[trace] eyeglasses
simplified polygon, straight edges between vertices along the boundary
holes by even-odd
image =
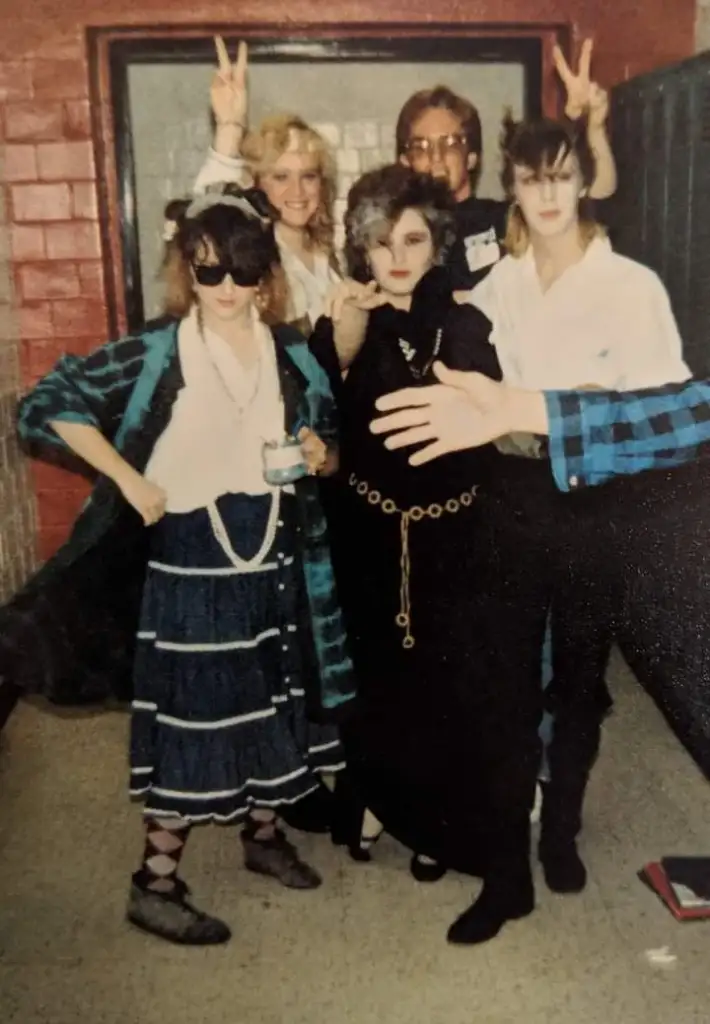
[[[227,275],[231,276],[236,286],[243,287],[253,287],[257,285],[263,275],[261,271],[250,268],[242,268],[226,264],[192,264],[197,282],[202,286],[213,287],[219,286]]]
[[[405,148],[410,157],[417,159],[431,158],[436,155],[444,156],[452,152],[463,152],[467,147],[467,136],[463,133],[450,133],[450,134],[433,137],[412,137],[407,143]]]

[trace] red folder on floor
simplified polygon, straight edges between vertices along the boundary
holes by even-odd
[[[689,888],[671,880],[665,870],[663,862],[649,862],[639,873],[639,878],[654,892],[658,895],[677,920],[694,920],[710,918],[710,901],[704,898]],[[707,862],[710,869],[710,859]]]

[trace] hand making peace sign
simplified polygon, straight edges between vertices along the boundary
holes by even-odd
[[[211,104],[217,125],[234,125],[246,128],[248,101],[247,78],[247,44],[243,40],[239,43],[236,62],[232,64],[229,57],[226,46],[221,36],[216,36],[215,41],[218,63],[218,67],[214,74],[210,89]]]
[[[588,39],[583,42],[580,54],[578,70],[576,75],[568,64],[559,46],[553,48],[553,58],[556,70],[565,86],[567,94],[565,113],[570,118],[575,120],[587,113],[590,127],[600,127],[605,123],[608,113],[609,101],[607,92],[590,79],[590,68],[593,49],[593,40]]]

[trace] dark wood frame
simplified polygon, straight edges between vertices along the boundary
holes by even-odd
[[[103,245],[105,285],[110,328],[114,336],[140,327],[144,320],[135,190],[135,174],[128,87],[128,67],[135,63],[206,63],[214,61],[213,34],[222,33],[232,53],[240,37],[249,40],[250,62],[333,62],[338,60],[381,61],[468,61],[486,63],[508,61],[522,64],[525,69],[525,113],[534,116],[556,104],[556,97],[542,85],[550,80],[552,44],[559,42],[567,49],[569,42],[564,26],[518,27],[430,25],[376,25],[352,27],[312,26],[305,30],[285,30],[280,26],[251,24],[242,27],[211,25],[177,29],[173,26],[156,26],[149,29],[100,28],[87,30],[90,75],[90,90],[99,186],[99,206]]]

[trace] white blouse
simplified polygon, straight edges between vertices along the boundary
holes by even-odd
[[[324,253],[313,253],[313,270],[309,269],[295,253],[279,241],[277,230],[276,238],[289,288],[289,304],[287,318],[290,322],[308,318],[312,327],[324,312],[324,303],[330,287],[341,279]],[[214,183],[233,182],[243,187],[250,187],[253,183],[247,164],[241,157],[233,158],[222,155],[211,148],[194,184],[193,191],[199,195]]]
[[[178,330],[178,351],[184,383],[173,406],[170,421],[155,446],[145,472],[147,478],[164,489],[167,495],[167,512],[182,513],[205,507],[226,493],[264,494],[274,490],[264,481],[262,455],[264,441],[280,440],[284,434],[284,413],[273,338],[268,328],[255,316],[255,327],[259,343],[259,357],[255,366],[245,370],[228,344],[213,331],[200,331],[194,309],[181,323]]]
[[[481,309],[494,325],[489,341],[495,346],[505,380],[515,386],[532,390],[547,390],[595,387],[619,391],[639,389],[687,380],[691,374],[682,357],[682,343],[665,287],[655,273],[643,265],[615,253],[606,239],[593,239],[582,259],[563,273],[546,292],[542,290],[531,248],[520,258],[506,256],[469,294],[469,302]]]

